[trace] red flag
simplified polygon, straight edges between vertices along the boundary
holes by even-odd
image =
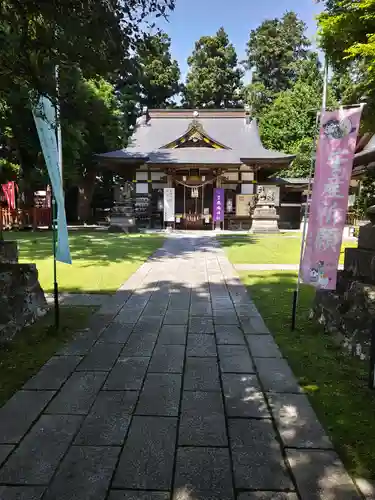
[[[14,210],[16,208],[15,199],[15,183],[16,182],[12,181],[2,185],[2,189],[6,198],[7,203],[10,209]]]

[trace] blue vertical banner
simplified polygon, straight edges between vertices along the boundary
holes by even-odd
[[[56,260],[68,264],[72,263],[70,252],[68,232],[62,183],[59,161],[59,154],[56,135],[56,110],[51,100],[45,96],[41,96],[37,104],[33,110],[33,114],[42,150],[49,175],[57,207],[57,239]]]

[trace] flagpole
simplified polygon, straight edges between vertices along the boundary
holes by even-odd
[[[304,211],[304,215],[302,237],[300,252],[299,266],[296,287],[293,293],[292,313],[291,326],[291,330],[295,331],[296,317],[301,281],[301,270],[304,253],[308,225],[309,209],[309,205],[311,200],[312,184],[314,175],[316,156],[317,133],[319,125],[319,114],[320,116],[320,120],[327,107],[328,72],[328,59],[325,55],[324,67],[323,90],[321,112],[317,112],[314,129],[314,143],[312,152],[308,186]]]
[[[58,329],[60,325],[60,314],[59,293],[57,273],[57,262],[56,258],[57,244],[57,235],[58,231],[57,222],[57,205],[52,186],[51,187],[53,230],[53,268],[54,290],[54,310],[55,328]],[[56,92],[55,110],[56,122],[56,132],[58,156],[58,166],[61,178],[61,184],[63,180],[62,173],[62,142],[60,118],[59,93],[59,66],[55,66]]]

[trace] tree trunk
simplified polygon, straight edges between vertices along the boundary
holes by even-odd
[[[95,187],[96,172],[94,170],[90,170],[78,186],[78,204],[77,209],[78,221],[82,223],[87,222],[91,219],[92,215],[91,208],[91,204]]]

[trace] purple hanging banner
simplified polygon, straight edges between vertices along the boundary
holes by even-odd
[[[224,189],[222,188],[215,188],[214,190],[213,203],[213,221],[216,222],[220,222],[224,221]]]

